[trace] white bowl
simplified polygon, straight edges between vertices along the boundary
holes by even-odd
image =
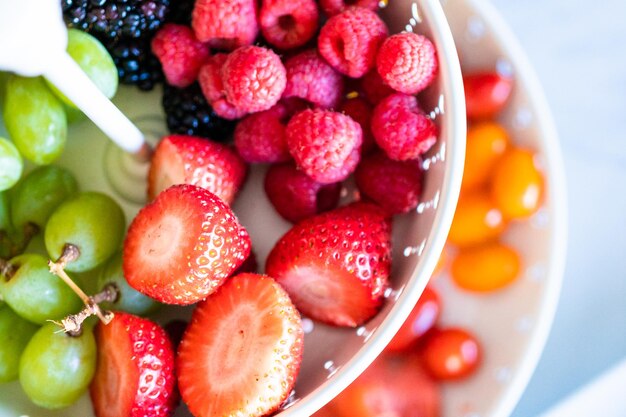
[[[400,326],[413,307],[430,278],[444,245],[459,194],[465,150],[465,113],[460,68],[452,37],[439,2],[435,0],[394,0],[382,13],[392,32],[414,30],[430,37],[435,43],[440,61],[439,75],[433,85],[420,95],[421,106],[433,116],[440,129],[439,141],[422,161],[425,168],[422,202],[416,210],[395,220],[393,242],[394,247],[391,286],[386,294],[386,303],[376,317],[357,329],[333,328],[304,319],[306,333],[303,362],[295,390],[288,405],[279,415],[284,417],[310,415],[329,401],[359,375],[377,356]],[[141,206],[145,196],[145,166],[140,166],[108,141],[91,123],[86,122],[71,126],[67,149],[58,163],[76,174],[81,190],[102,190],[117,198],[130,220]],[[290,226],[275,213],[265,196],[262,185],[265,167],[255,166],[233,208],[250,233],[261,268],[266,257],[275,242]],[[142,93],[133,88],[122,88],[114,101],[148,135],[155,140],[166,133],[158,92]],[[0,386],[0,417],[23,415],[52,416],[72,415],[91,416],[92,412],[88,396],[83,396],[77,404],[65,410],[45,411],[34,406],[25,398],[17,382]],[[188,309],[163,309],[156,318],[162,323],[175,316],[188,315]],[[355,197],[351,187],[347,185],[344,195],[346,201]],[[188,415],[182,406],[176,416]]]

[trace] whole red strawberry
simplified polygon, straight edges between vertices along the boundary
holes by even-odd
[[[171,135],[162,139],[156,148],[151,163],[148,175],[148,197],[150,201],[154,199],[158,193],[174,184],[190,184],[199,186],[212,192],[229,205],[233,202],[237,192],[242,186],[247,174],[247,165],[237,153],[236,151],[228,146],[198,137],[182,135]]]
[[[266,273],[276,279],[288,293],[300,312],[313,319],[333,325],[355,327],[369,319],[379,310],[388,281],[391,263],[391,224],[383,210],[374,204],[358,202],[318,215],[298,223],[276,243],[266,262]]]
[[[259,417],[268,415],[279,408],[292,391],[301,363],[304,337],[300,316],[284,290],[269,276],[245,273],[231,278],[219,290],[197,306],[178,349],[177,369],[180,394],[194,416],[222,416]]]
[[[178,402],[178,396],[175,390],[174,351],[172,344],[165,330],[150,320],[121,312],[116,312],[112,321],[107,325],[100,323],[96,326],[95,335],[98,347],[98,360],[95,375],[90,387],[90,395],[96,417],[167,417],[173,414]]]
[[[123,261],[124,275],[131,287],[163,303],[184,305],[196,303],[215,291],[244,261],[250,253],[250,238],[229,207],[215,195],[203,188],[187,184],[173,186],[159,194],[153,202],[141,209],[130,225],[124,244]]]

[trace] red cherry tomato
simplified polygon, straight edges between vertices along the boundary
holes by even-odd
[[[424,342],[421,352],[425,368],[433,377],[439,380],[456,380],[464,378],[472,374],[479,364],[481,357],[481,348],[476,338],[470,333],[464,329],[449,327],[451,328],[438,329],[430,333]]]
[[[478,72],[480,73],[468,74],[463,77],[466,105],[467,118],[474,120],[478,119],[493,118],[499,112],[500,112],[510,97],[513,86],[513,79],[502,76],[494,72]]]
[[[431,287],[426,287],[415,306],[404,323],[386,348],[390,352],[402,352],[407,350],[414,345],[416,341],[434,326],[440,314],[441,308],[441,302],[437,293]]]

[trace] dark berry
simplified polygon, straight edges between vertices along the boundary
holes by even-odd
[[[160,83],[163,79],[163,75],[160,63],[156,57],[152,54],[149,40],[137,39],[129,39],[125,40],[119,40],[113,45],[105,45],[109,51],[117,67],[120,82],[126,84],[136,85],[143,90],[151,90],[155,84]]]
[[[198,84],[195,83],[188,87],[183,89],[170,86],[165,83],[162,103],[169,131],[174,134],[182,134],[205,137],[216,141],[223,142],[230,140],[235,126],[235,122],[224,119],[216,115],[212,108],[207,102]]]

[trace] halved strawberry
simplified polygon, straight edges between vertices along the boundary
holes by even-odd
[[[244,273],[229,279],[219,290],[197,306],[178,349],[177,368],[179,387],[182,397],[192,414],[196,416],[225,416],[258,417],[267,415],[278,409],[292,391],[301,362],[303,345],[303,333],[300,317],[285,291],[270,277],[261,275]]]
[[[241,187],[246,177],[247,171],[247,166],[244,160],[231,147],[202,138],[184,135],[171,135],[163,138],[156,148],[151,163],[148,175],[148,197],[149,201],[153,200],[159,192],[175,184],[190,184],[202,187],[212,192],[230,205],[233,201],[237,192]]]
[[[417,357],[394,357],[383,354],[376,359],[372,365],[349,386],[326,406],[335,417],[378,417],[383,416],[406,417],[436,417],[441,415],[440,402],[441,404],[439,385],[429,377],[423,369]]]
[[[372,317],[381,306],[384,291],[387,287],[391,261],[391,224],[381,207],[368,203],[355,203],[307,219],[297,224],[280,239],[271,251],[266,264],[266,273],[276,279],[287,291],[300,312],[316,320],[335,325],[355,327]]]
[[[141,416],[164,417],[172,415],[178,403],[178,396],[175,390],[174,350],[166,332],[158,325],[147,319],[117,311],[113,320],[107,325],[100,323],[96,326],[95,335],[98,347],[98,360],[95,375],[90,386],[90,395],[96,417],[137,417]]]
[[[213,193],[195,185],[175,185],[160,193],[154,201],[143,208],[131,223],[124,243],[123,262],[124,275],[130,285],[137,290],[164,303],[185,305],[194,303],[203,299],[212,292],[245,261],[250,252],[250,238],[244,227],[240,225],[232,210]]]

